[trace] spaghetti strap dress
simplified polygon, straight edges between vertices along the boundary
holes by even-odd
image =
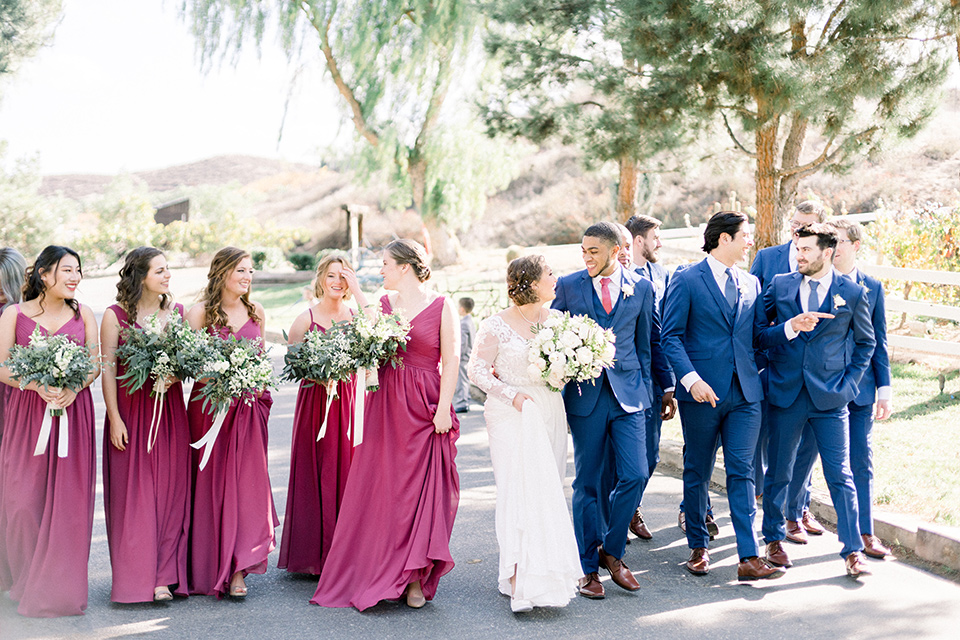
[[[83,614],[88,604],[88,564],[92,534],[96,475],[95,420],[93,401],[89,387],[82,389],[62,417],[55,417],[45,452],[37,457],[34,453],[47,405],[37,392],[10,387],[4,409],[4,433],[0,450],[0,591],[9,591],[9,597],[18,603],[17,610],[22,615],[32,617],[54,617]],[[53,334],[66,335],[79,344],[85,344],[85,325],[78,312]],[[17,345],[27,345],[37,324],[18,308],[15,333]],[[58,457],[57,444],[61,429],[68,429],[67,457]]]
[[[118,411],[127,430],[129,440],[124,451],[117,450],[110,442],[110,417],[106,417],[104,425],[102,462],[105,517],[112,572],[111,601],[125,603],[153,601],[155,586],[169,585],[176,595],[188,595],[187,574],[187,558],[190,515],[190,436],[182,383],[178,381],[168,388],[158,409],[160,418],[151,452],[147,451],[149,432],[154,413],[153,383],[149,381],[141,389],[131,392],[118,380],[117,387]],[[109,308],[115,313],[121,328],[137,326],[120,306],[114,305]],[[117,362],[117,378],[123,376],[126,370],[123,363]],[[177,303],[173,312],[183,316],[183,307]]]

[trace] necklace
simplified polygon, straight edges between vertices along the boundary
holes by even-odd
[[[537,318],[533,321],[527,319],[522,310],[520,306],[516,306],[517,309],[521,316],[526,322],[532,326],[538,323],[540,315],[540,311],[538,311]]]

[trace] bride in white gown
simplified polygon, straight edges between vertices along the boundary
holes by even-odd
[[[545,320],[550,311],[542,306],[554,298],[555,277],[541,255],[518,258],[509,264],[507,274],[508,295],[515,305],[481,322],[468,367],[470,379],[487,394],[484,412],[497,491],[496,508],[496,531],[500,549],[499,590],[510,597],[513,612],[529,611],[534,607],[563,607],[576,595],[576,585],[581,573],[578,549],[563,490],[567,459],[567,423],[561,394],[548,389],[539,375],[531,375],[528,356],[532,327]]]

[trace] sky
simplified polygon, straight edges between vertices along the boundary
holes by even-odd
[[[335,88],[324,74],[320,56],[304,55],[310,64],[300,69],[296,83],[292,83],[298,64],[289,62],[275,38],[267,36],[259,58],[252,44],[234,67],[230,60],[203,72],[190,29],[178,15],[178,0],[65,0],[63,16],[51,44],[22,66],[17,75],[5,81],[0,109],[0,139],[9,143],[5,160],[38,154],[41,174],[80,173],[112,174],[161,168],[223,154],[242,154],[318,163],[320,150],[343,135]],[[294,88],[285,122],[283,105]],[[283,136],[278,146],[278,135],[283,121]]]

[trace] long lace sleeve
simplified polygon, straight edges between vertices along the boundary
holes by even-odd
[[[500,347],[500,338],[492,325],[496,322],[496,318],[490,318],[481,323],[467,368],[469,379],[487,394],[507,404],[511,404],[517,393],[516,389],[506,384],[494,375],[494,366]]]

